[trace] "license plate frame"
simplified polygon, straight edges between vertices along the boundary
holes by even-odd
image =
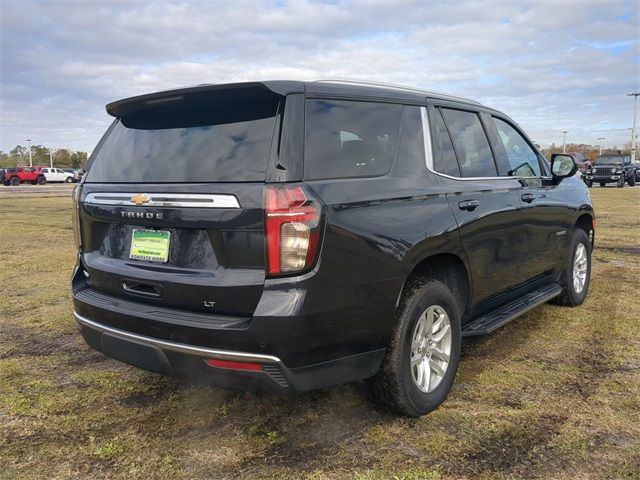
[[[167,230],[133,229],[131,237],[131,241],[129,258],[132,260],[145,261],[155,263],[167,263],[169,258],[170,245],[171,241],[171,232]]]

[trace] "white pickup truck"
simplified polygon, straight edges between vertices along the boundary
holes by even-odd
[[[42,172],[45,176],[47,182],[62,182],[71,183],[76,181],[75,177],[73,173],[63,171],[62,169],[56,168],[43,168]]]

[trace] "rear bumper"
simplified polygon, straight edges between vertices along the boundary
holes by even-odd
[[[374,375],[377,371],[385,353],[385,349],[356,354],[325,362],[297,368],[289,368],[276,356],[211,348],[163,340],[126,331],[94,321],[75,312],[74,314],[79,330],[89,346],[113,358],[146,370],[191,381],[210,384],[224,388],[253,391],[257,390],[281,393],[306,391],[362,379]],[[212,359],[232,362],[257,364],[260,366],[250,371],[208,365],[207,359]]]

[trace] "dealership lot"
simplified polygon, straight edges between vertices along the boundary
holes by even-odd
[[[449,399],[436,411],[420,419],[401,418],[373,406],[358,385],[348,385],[291,397],[235,393],[203,386],[189,385],[126,366],[87,348],[74,327],[68,284],[74,253],[70,222],[71,206],[69,186],[26,186],[1,189],[0,274],[0,451],[1,478],[306,478],[401,479],[494,478],[636,478],[640,461],[640,291],[640,188],[595,188],[591,190],[598,223],[591,290],[585,304],[577,310],[544,305],[484,339],[464,345],[459,374]]]

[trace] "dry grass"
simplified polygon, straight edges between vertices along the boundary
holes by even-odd
[[[524,478],[582,479],[640,477],[640,188],[593,188],[592,192],[599,221],[591,291],[583,307],[571,309],[545,305],[483,340],[465,344],[459,374],[448,401],[434,413],[416,420],[397,417],[368,403],[358,385],[348,385],[292,397],[241,394],[205,387],[188,385],[121,364],[87,348],[77,333],[71,314],[68,283],[74,255],[69,224],[70,202],[67,198],[2,198],[0,241],[0,477],[9,479],[58,478],[240,478],[373,479]]]

